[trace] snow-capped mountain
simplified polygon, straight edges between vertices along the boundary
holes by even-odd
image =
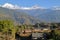
[[[0,7],[2,7],[12,9],[16,9],[27,10],[39,9],[47,9],[47,8],[45,8],[38,5],[35,5],[31,7],[21,7],[17,5],[15,5],[8,3],[4,3],[6,4],[0,5]],[[56,10],[60,10],[60,6],[54,6],[50,8],[48,8],[48,9]]]
[[[16,5],[12,5],[12,4],[7,3],[3,5],[1,5],[1,7],[6,8],[10,9],[8,10],[12,10],[12,9],[16,11],[19,12],[23,12],[27,14],[40,20],[40,22],[60,22],[60,6],[54,6],[50,8],[47,8],[41,7],[37,5],[30,7],[21,7]],[[16,10],[16,9],[17,9],[18,10]],[[22,14],[23,14],[24,13],[22,13]],[[20,16],[21,16],[21,15],[20,14]],[[19,18],[19,20],[20,20],[20,19]],[[29,18],[29,20],[30,20],[30,19]]]
[[[9,8],[13,8],[15,7],[11,4],[7,3],[1,6],[4,7]]]
[[[52,10],[60,10],[60,6],[54,6],[53,5]]]
[[[12,9],[18,9],[27,10],[38,9],[46,9],[43,7],[41,7],[37,5],[31,6],[33,7],[21,7],[17,5],[15,5],[8,3],[3,4],[5,5],[1,5],[1,7]]]
[[[12,9],[19,9],[20,7],[19,6],[8,3],[3,4],[5,5],[1,5],[1,7]]]

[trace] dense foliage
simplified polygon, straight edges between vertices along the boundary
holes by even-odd
[[[9,37],[11,40],[14,39],[16,30],[12,21],[11,20],[0,20],[0,38],[1,40],[9,40]],[[5,38],[3,39],[3,38]],[[2,34],[1,34],[2,33]],[[2,37],[2,38],[1,38]],[[11,38],[10,37],[11,37]]]
[[[15,33],[19,33],[20,31],[20,33],[26,29],[30,29],[31,30],[35,28],[42,28],[40,27],[47,28],[48,27],[49,28],[50,26],[51,32],[47,33],[49,32],[43,33],[47,35],[44,36],[44,39],[49,40],[60,40],[60,29],[58,29],[60,25],[59,23],[57,24],[58,23],[53,24],[55,23],[48,24],[42,23],[37,23],[34,25],[26,25],[26,24],[14,26],[14,25],[13,21],[9,20],[0,20],[0,40],[14,40],[15,38]]]

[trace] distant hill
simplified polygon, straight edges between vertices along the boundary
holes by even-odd
[[[60,10],[58,9],[34,9],[30,10],[21,10],[27,12],[28,14],[35,17],[36,18],[40,19],[41,22],[45,22],[49,23],[47,22],[53,23],[51,22],[60,23]]]
[[[13,20],[15,23],[16,21],[16,25],[17,23],[22,24],[34,24],[41,21],[39,21],[39,20],[31,16],[24,12],[19,11],[11,9],[7,9],[7,8],[0,7],[0,20],[6,20],[4,19]]]
[[[51,8],[44,8],[36,5],[31,7],[21,7],[7,3],[3,5],[0,7],[0,19],[8,19],[13,20],[18,23],[23,24],[34,24],[40,22],[53,23],[53,22],[58,23],[60,23],[60,7],[59,6],[55,6]]]

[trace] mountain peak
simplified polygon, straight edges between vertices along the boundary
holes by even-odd
[[[2,7],[9,8],[14,8],[14,5],[13,5],[9,3],[4,3],[6,4],[2,5]]]
[[[35,5],[31,7],[34,9],[40,9],[38,8],[43,9],[45,8],[38,5]]]
[[[52,9],[55,10],[60,10],[60,6],[53,6]]]
[[[35,5],[31,7],[22,7],[19,9],[27,10],[38,9],[46,9],[43,7],[41,7],[37,5]]]
[[[8,3],[4,3],[6,4],[2,5],[2,7],[12,9],[19,9],[20,7],[19,6]]]
[[[0,6],[5,8],[12,9],[18,9],[27,10],[38,9],[45,9],[45,8],[38,5],[35,5],[31,7],[21,7],[17,5],[15,5],[8,3],[6,3],[3,5]]]

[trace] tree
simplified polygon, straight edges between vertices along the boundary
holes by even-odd
[[[4,36],[5,33],[6,37],[6,40],[8,40],[9,35],[10,36],[14,36],[15,38],[15,34],[16,30],[12,21],[10,20],[0,20],[0,32],[2,32]]]

